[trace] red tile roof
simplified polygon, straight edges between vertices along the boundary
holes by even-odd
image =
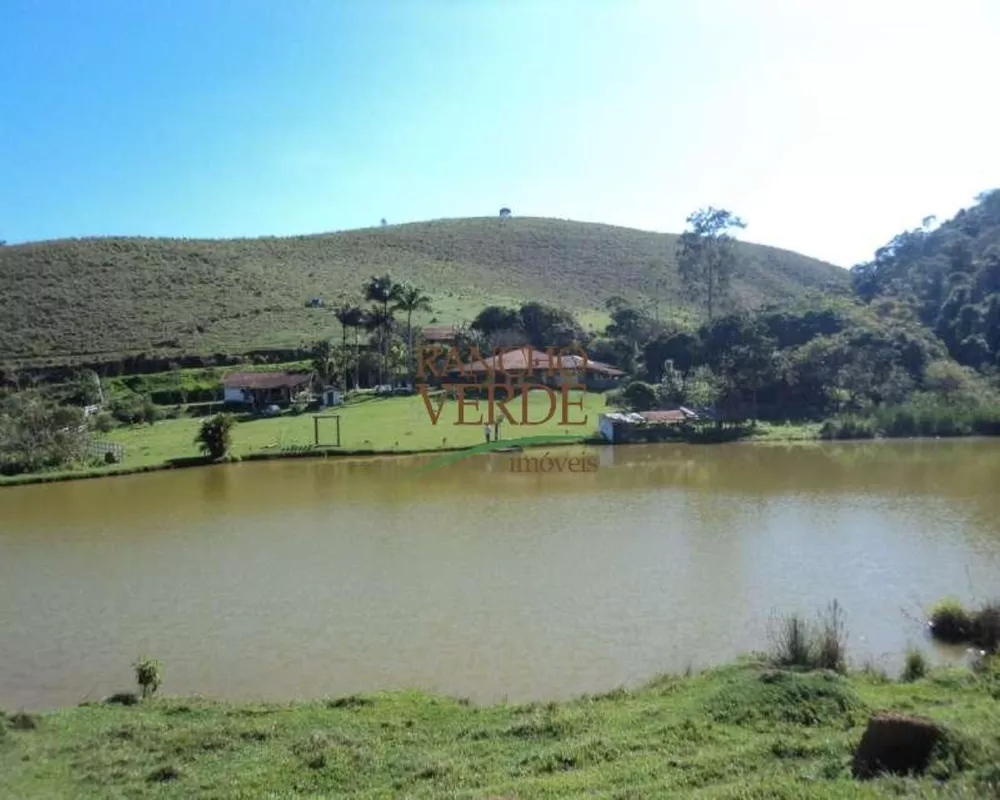
[[[487,372],[491,371],[508,372],[520,372],[528,369],[532,371],[547,370],[550,364],[550,360],[547,353],[526,348],[519,348],[507,351],[465,365],[464,370],[470,372]]]
[[[553,359],[548,353],[535,349],[517,348],[470,363],[464,367],[464,371],[476,373],[497,372],[524,372],[526,368],[535,373],[548,371],[551,367],[554,373],[560,369],[567,370],[583,368],[584,358],[579,355],[553,353]],[[611,376],[622,376],[624,372],[604,363],[588,359],[586,361],[586,370]]]
[[[228,388],[249,389],[295,388],[308,383],[312,377],[312,373],[260,372],[246,372],[244,373],[231,373],[223,377],[223,385]]]
[[[422,328],[421,333],[423,339],[429,342],[449,342],[456,338],[458,331],[457,326],[451,325],[434,325]]]

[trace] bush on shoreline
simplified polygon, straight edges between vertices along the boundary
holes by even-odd
[[[951,403],[932,395],[922,395],[902,404],[876,407],[867,413],[842,414],[831,417],[824,422],[819,435],[823,439],[858,439],[880,437],[892,438],[915,437],[955,437],[976,435],[987,436],[1000,435],[1000,408],[993,402]]]
[[[977,610],[968,610],[955,598],[945,598],[932,607],[929,616],[929,625],[932,637],[948,644],[963,644],[976,646],[990,654],[995,654],[1000,648],[1000,601],[990,601]]]
[[[854,415],[845,415],[840,417],[830,418],[823,423],[818,434],[819,438],[826,440],[851,439],[873,439],[877,434],[876,424],[872,419]]]

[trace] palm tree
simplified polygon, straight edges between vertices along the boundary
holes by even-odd
[[[355,359],[355,389],[358,389],[358,379],[357,364],[359,359],[357,335],[358,328],[362,326],[364,312],[358,305],[344,301],[335,310],[335,315],[342,328],[342,336],[343,350],[347,351],[347,329],[354,329]],[[347,391],[349,365],[345,359],[344,364],[344,390]]]
[[[399,298],[394,305],[394,309],[406,312],[407,318],[407,342],[409,358],[410,377],[411,385],[414,381],[415,369],[412,328],[412,316],[414,312],[425,311],[429,313],[432,309],[429,297],[423,294],[418,287],[408,284],[404,284],[399,293]]]
[[[379,305],[374,305],[364,313],[363,327],[368,331],[376,335],[379,349],[382,355],[380,362],[380,383],[385,384],[388,371],[388,342],[393,320],[391,313],[383,310]]]
[[[380,338],[383,362],[383,379],[388,370],[388,331],[393,320],[393,315],[390,306],[400,298],[401,285],[395,282],[390,275],[386,274],[381,276],[371,276],[363,288],[364,297],[368,301],[378,304],[380,312],[381,328],[383,332]]]
[[[334,349],[330,341],[325,339],[316,342],[313,346],[312,351],[312,366],[324,388],[329,385],[337,366],[334,354]]]

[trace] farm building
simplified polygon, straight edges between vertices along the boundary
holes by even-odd
[[[312,373],[264,372],[249,372],[228,374],[223,378],[224,402],[251,406],[257,410],[270,405],[287,406],[297,394],[310,388],[314,377]]]
[[[422,328],[420,334],[424,343],[431,345],[437,344],[444,345],[454,344],[458,337],[459,331],[457,326],[453,325],[430,325]]]
[[[599,415],[599,431],[602,437],[610,443],[658,438],[657,432],[669,433],[670,427],[698,420],[699,416],[695,411],[682,407],[677,409],[627,413],[616,412]]]
[[[454,375],[476,383],[488,382],[491,378],[496,382],[515,380],[525,374],[532,383],[542,383],[553,386],[584,384],[589,390],[603,390],[617,385],[625,373],[615,367],[577,355],[550,353],[527,347],[510,350],[464,365],[462,372]]]

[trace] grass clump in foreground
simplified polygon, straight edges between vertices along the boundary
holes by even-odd
[[[370,797],[490,797],[671,796],[800,798],[860,796],[991,797],[1000,778],[996,672],[947,670],[914,683],[871,680],[862,674],[779,669],[765,660],[747,661],[687,677],[663,676],[642,687],[557,703],[480,706],[415,692],[395,692],[288,705],[223,703],[198,699],[154,697],[135,705],[91,705],[45,714],[35,730],[8,730],[0,743],[0,796],[255,797],[265,796]],[[851,759],[871,712],[886,709],[928,716],[947,731],[924,778],[883,777],[862,783],[851,778]]]
[[[769,633],[771,644],[770,658],[776,666],[812,669],[824,669],[842,672],[846,669],[846,631],[843,609],[835,599],[818,617],[816,621],[810,621],[797,614],[772,617]]]
[[[929,670],[929,666],[927,660],[922,651],[912,647],[907,649],[901,680],[908,682],[912,682],[924,678]]]

